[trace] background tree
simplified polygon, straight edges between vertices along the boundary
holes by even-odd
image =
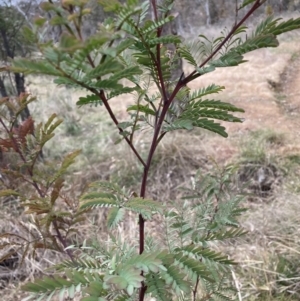
[[[33,50],[32,45],[24,38],[23,31],[24,27],[30,24],[29,20],[27,16],[31,7],[30,3],[25,6],[25,11],[21,10],[20,6],[15,6],[10,2],[1,4],[0,9],[0,59],[4,65],[9,65],[11,60],[17,57],[27,57]],[[17,72],[12,73],[8,71],[0,73],[0,93],[2,97],[17,96],[26,92],[25,85],[25,78],[24,74]],[[31,115],[27,106],[21,115],[23,121]]]

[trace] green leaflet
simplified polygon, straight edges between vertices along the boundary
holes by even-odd
[[[239,9],[241,9],[252,3],[253,3],[257,0],[244,0],[239,7]],[[263,0],[261,1],[265,1],[267,0]]]
[[[32,61],[24,59],[17,59],[13,61],[12,71],[17,72],[28,74],[44,74],[54,76],[61,76],[61,73],[54,67],[47,62],[45,61]]]
[[[165,285],[172,287],[176,295],[180,295],[183,292],[188,294],[190,291],[191,287],[190,283],[186,280],[185,279],[186,274],[178,269],[179,268],[174,265],[170,265],[166,263],[164,263],[165,267],[166,267],[167,271],[161,273],[161,278],[165,281]]]
[[[118,55],[132,46],[135,42],[135,40],[131,38],[126,38],[128,39],[121,41],[115,48],[117,56]]]
[[[142,30],[142,34],[145,35],[146,35],[156,29],[163,26],[164,25],[172,21],[174,18],[173,16],[169,16],[165,18],[157,21],[152,21],[148,20],[145,25],[143,29]]]
[[[80,258],[82,259],[77,259],[73,261],[69,260],[66,260],[48,269],[52,270],[61,271],[62,271],[66,269],[73,269],[79,272],[86,273],[100,272],[102,269],[102,264],[98,261],[96,259],[90,258]]]
[[[115,12],[117,11],[122,7],[121,4],[118,0],[99,0],[99,3],[102,7],[103,5],[104,11],[109,12]]]
[[[271,34],[267,34],[267,35],[253,37],[248,39],[243,43],[232,50],[232,52],[235,52],[239,54],[244,54],[260,48],[271,47],[277,47],[279,44],[277,37]]]
[[[125,214],[125,212],[124,208],[114,207],[109,210],[107,218],[107,224],[109,228],[113,228],[117,226],[123,219]]]
[[[172,300],[172,296],[169,291],[166,287],[166,284],[163,278],[159,275],[153,274],[155,273],[151,273],[146,277],[147,281],[147,293],[156,298],[157,300],[162,301],[167,301]]]
[[[128,8],[124,7],[118,11],[118,19],[115,24],[116,28],[121,28],[123,24],[124,24],[130,20],[130,17],[136,14],[138,14],[142,12],[142,10],[140,7]]]
[[[163,130],[167,132],[171,132],[170,131],[183,129],[184,130],[192,130],[193,128],[193,122],[191,120],[185,119],[180,119],[176,120],[172,123],[165,125],[164,124]]]
[[[179,266],[190,278],[192,278],[194,274],[208,281],[213,282],[214,280],[210,277],[210,273],[206,266],[198,260],[193,259],[188,256],[181,254],[183,253],[179,253],[174,256],[175,260],[174,264]]]
[[[140,270],[127,266],[121,266],[117,268],[117,275],[106,275],[104,279],[104,287],[108,288],[112,286],[116,288],[117,290],[121,290],[126,289],[127,293],[132,296],[134,289],[139,288],[140,288],[142,284],[141,283],[144,279],[144,278],[141,274]]]
[[[99,300],[99,297],[108,295],[107,294],[107,291],[105,290],[103,286],[103,282],[98,280],[90,281],[87,287],[84,291],[89,294],[89,295],[93,297],[97,297],[97,300]],[[105,298],[102,299],[105,300]],[[101,298],[100,299],[101,301]]]
[[[199,120],[199,118],[205,117],[215,119],[232,122],[242,122],[242,119],[234,116],[226,112],[226,111],[214,109],[205,109],[207,108],[201,109],[195,108],[191,108],[189,109],[188,109],[182,114],[180,118],[193,120],[193,122]]]
[[[228,265],[237,264],[232,260],[228,259],[228,256],[225,255],[221,253],[215,252],[215,251],[208,248],[199,247],[194,245],[190,245],[186,246],[183,246],[185,247],[175,249],[176,252],[181,252],[191,257],[191,256],[203,262],[203,259],[208,260],[219,263]]]
[[[92,198],[94,199],[87,200],[83,202],[80,206],[80,209],[92,208],[103,207],[116,207],[118,206],[118,202],[116,200],[109,198]]]
[[[174,43],[172,44],[177,44],[181,42],[181,38],[177,36],[171,35],[166,35],[158,38],[154,38],[147,41],[148,43],[151,47],[158,44],[169,44]]]
[[[88,95],[84,97],[80,97],[79,99],[80,100],[75,103],[80,106],[88,104],[91,104],[96,106],[98,105],[102,105],[102,102],[100,98],[99,100],[99,96],[94,94],[90,94],[92,95]]]
[[[193,55],[187,45],[183,45],[178,48],[178,52],[179,51],[181,57],[183,58],[192,65],[192,66],[197,67],[198,64],[197,63]]]
[[[277,35],[300,28],[300,18],[296,18],[298,19],[290,19],[287,21],[282,22],[279,24],[269,32],[273,33],[271,34]]]
[[[116,81],[108,79],[106,80],[102,80],[95,82],[90,82],[89,84],[90,88],[102,90],[118,90],[118,91],[123,89],[124,88],[122,84],[120,84]]]
[[[22,286],[23,291],[31,292],[36,298],[39,297],[38,301],[39,300],[47,300],[52,298],[49,296],[60,295],[60,301],[66,292],[70,298],[73,298],[76,290],[76,286],[80,284],[84,286],[88,285],[90,281],[82,272],[67,270],[67,275],[70,280],[65,280],[67,279],[57,276],[49,277],[45,277],[41,280],[37,280],[33,283],[28,283]],[[89,274],[89,278],[96,279],[100,277],[94,277],[94,274]]]
[[[154,252],[150,253],[144,252],[144,253],[132,256],[127,261],[123,262],[121,266],[117,269],[120,270],[132,267],[134,267],[145,273],[151,272],[153,273],[157,273],[160,271],[166,271],[166,268],[162,265],[162,260],[158,258],[158,256],[160,252]]]
[[[118,127],[124,130],[129,127],[133,126],[133,123],[131,122],[120,122],[122,123],[118,123]]]
[[[116,73],[109,78],[109,80],[112,80],[117,81],[125,78],[130,80],[136,75],[140,75],[144,72],[137,66],[131,66],[133,67],[123,68],[123,70]]]
[[[67,51],[68,53],[72,53],[76,51],[78,49],[82,47],[82,45],[78,40],[78,39],[74,37],[69,34],[65,33],[63,33],[60,38],[59,46],[62,51]]]
[[[201,100],[197,101],[194,101],[189,104],[189,108],[191,108],[191,111],[195,110],[195,113],[205,108],[208,109],[214,109],[219,111],[223,111],[224,113],[229,112],[240,112],[244,113],[245,112],[244,110],[233,105],[232,104],[214,100]],[[195,99],[198,98],[197,94],[193,95],[192,93],[191,98],[191,99]]]
[[[127,108],[127,111],[134,111],[141,112],[146,114],[155,116],[156,114],[154,110],[150,109],[148,105],[144,106],[146,105],[132,105]]]
[[[106,96],[108,100],[117,96],[124,94],[128,94],[133,92],[139,89],[136,87],[123,87],[119,89],[117,89],[106,94]]]
[[[105,75],[117,72],[123,70],[123,65],[116,60],[111,59],[107,59],[104,63],[100,64],[93,69],[88,73],[87,73],[83,79],[84,80],[90,79],[99,78]]]
[[[189,94],[189,102],[198,98],[202,98],[204,96],[211,94],[218,93],[224,90],[226,88],[223,86],[216,85],[214,84],[209,85],[209,86],[193,92]],[[231,106],[233,105],[229,104],[227,104]]]
[[[113,197],[120,196],[121,198],[123,197],[127,198],[129,197],[127,193],[125,193],[123,189],[116,184],[111,182],[105,181],[97,181],[99,182],[94,182],[89,185],[89,187],[99,189],[103,192],[101,193],[108,193]],[[94,193],[96,192],[91,192]],[[98,193],[97,191],[96,193]]]
[[[253,34],[253,36],[258,36],[263,35],[261,36],[268,35],[274,35],[276,36],[286,32],[300,28],[300,18],[294,19],[293,18],[286,21],[284,21],[280,23],[278,22],[282,19],[280,18],[275,19],[273,16],[269,16],[269,17],[262,21],[257,27]]]
[[[227,67],[236,66],[242,63],[246,62],[240,54],[233,51],[232,52],[228,52],[228,53],[220,57],[219,59],[208,62],[210,63],[208,64],[214,67]]]
[[[225,127],[221,126],[220,124],[216,123],[212,120],[211,120],[204,118],[199,118],[201,119],[192,120],[192,119],[189,121],[188,122],[188,125],[192,124],[193,126],[202,128],[218,134],[226,138],[228,135],[225,130]],[[179,120],[163,128],[169,131],[179,129],[187,129],[182,126],[180,126],[180,120]],[[185,124],[187,121],[185,120],[184,121]]]
[[[152,216],[154,214],[162,211],[162,205],[158,202],[154,201],[150,199],[146,199],[137,197],[138,198],[133,198],[129,200],[129,201],[124,204],[125,208],[131,211],[136,212],[140,214],[142,214],[145,219],[150,219]]]

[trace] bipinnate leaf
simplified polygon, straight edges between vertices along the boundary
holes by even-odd
[[[102,63],[100,64],[93,69],[88,73],[87,73],[83,79],[83,81],[87,80],[88,79],[100,78],[105,75],[111,74],[116,72],[119,71],[123,70],[123,65],[116,60],[110,59],[109,59]]]
[[[59,296],[61,301],[66,294],[71,298],[73,298],[75,293],[77,289],[82,290],[78,285],[86,286],[90,281],[80,272],[74,271],[68,271],[67,273],[69,280],[59,276],[46,277],[37,280],[33,283],[28,283],[22,286],[22,290],[29,292],[36,298],[39,300],[50,300],[55,295]]]
[[[193,123],[191,120],[185,119],[178,119],[171,123],[164,125],[163,130],[167,132],[171,132],[170,131],[183,129],[184,130],[192,130],[194,128]]]
[[[156,298],[156,300],[163,301],[167,301],[172,300],[172,296],[166,286],[166,283],[162,277],[158,274],[151,273],[146,276],[147,292],[147,294],[151,294],[152,297]]]
[[[127,267],[119,267],[117,270],[118,275],[106,275],[104,279],[104,288],[113,288],[118,290],[122,290],[126,289],[127,293],[132,296],[134,289],[139,288],[140,288],[144,279],[144,278],[141,274],[140,270],[134,268],[129,266],[125,266]]]
[[[162,259],[158,258],[161,252],[154,252],[152,253],[144,252],[141,254],[135,255],[133,256],[123,263],[121,268],[119,269],[122,269],[127,266],[130,267],[134,267],[145,273],[149,273],[150,271],[154,273],[158,273],[160,271],[166,271],[166,269],[163,265]]]
[[[90,282],[89,282],[88,286],[84,289],[84,292],[90,295],[90,297],[97,298],[96,300],[98,301],[100,298],[100,300],[102,299],[101,296],[103,296],[103,300],[105,300],[104,296],[108,295],[107,294],[107,291],[104,289],[102,280],[95,280]]]
[[[228,265],[232,265],[237,264],[232,260],[228,259],[228,256],[225,255],[221,253],[215,251],[209,248],[204,248],[204,247],[191,244],[192,245],[185,246],[181,248],[177,248],[173,251],[181,253],[182,252],[183,254],[193,258],[193,257],[202,262],[205,260],[207,260],[222,264]]]
[[[120,186],[115,183],[106,181],[98,181],[90,184],[89,187],[97,189],[101,189],[101,191],[117,195],[128,197],[128,195],[124,193],[124,192]]]
[[[21,73],[30,74],[42,74],[54,76],[61,76],[61,72],[59,71],[54,67],[46,61],[35,61],[19,58],[21,59],[15,59],[13,62],[12,67],[12,71]]]
[[[100,105],[100,106],[102,105],[102,101],[99,97],[98,95],[92,94],[91,95],[83,96],[85,97],[80,97],[76,104],[79,106],[85,105],[88,104],[97,106]]]
[[[195,275],[210,282],[211,282],[215,281],[211,278],[210,272],[207,268],[201,261],[193,259],[188,256],[187,256],[182,253],[178,253],[174,256],[175,260],[174,264],[179,267],[191,278]]]
[[[136,212],[140,214],[142,214],[145,219],[149,219],[151,218],[153,214],[162,212],[163,207],[160,203],[155,201],[151,199],[146,199],[138,197],[136,197],[131,199],[124,204],[124,207],[128,210]]]
[[[145,113],[146,115],[150,115],[155,116],[156,114],[154,110],[152,109],[147,105],[132,105],[127,108],[128,113],[130,111],[135,111]]]
[[[119,206],[119,202],[112,198],[107,198],[100,196],[98,197],[87,199],[82,199],[84,200],[80,206],[80,209],[92,208],[103,207],[117,207]]]
[[[109,210],[107,218],[107,224],[109,228],[113,228],[117,226],[123,219],[125,214],[125,212],[124,208],[116,207],[114,207]]]
[[[71,53],[75,52],[77,50],[82,47],[82,45],[79,40],[75,37],[65,32],[61,34],[60,39],[59,46],[62,51],[67,51],[65,52]]]
[[[220,125],[219,123],[216,123],[212,120],[205,118],[199,118],[201,119],[195,118],[195,120],[191,119],[193,118],[186,117],[184,116],[183,118],[168,125],[163,128],[168,131],[169,131],[177,129],[191,129],[191,124],[193,127],[197,127],[205,129],[218,134],[226,138],[228,135],[225,130],[225,127]],[[181,124],[181,120],[183,120],[183,124]]]
[[[166,24],[170,22],[174,19],[174,16],[171,16],[171,15],[163,19],[156,21],[151,21],[146,23],[144,28],[142,30],[142,34],[146,35],[147,34],[160,27],[161,27]]]
[[[196,90],[189,94],[189,102],[196,99],[201,98],[204,96],[211,94],[218,93],[224,90],[225,88],[225,86],[221,86],[213,84],[212,84],[208,86],[198,90]]]
[[[238,53],[234,51],[232,51],[223,55],[219,58],[215,60],[210,61],[209,64],[210,66],[215,67],[229,67],[236,66],[247,61],[243,60],[243,56]]]

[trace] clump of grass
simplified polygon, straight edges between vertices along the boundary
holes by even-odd
[[[273,131],[269,129],[263,129],[265,130],[260,130],[252,132],[241,142],[241,149],[240,156],[243,161],[248,161],[261,162],[263,163],[272,160],[272,150],[276,149],[284,144],[286,139],[283,133],[278,133]]]
[[[298,194],[300,191],[300,155],[294,151],[291,152],[293,153],[287,153],[284,157],[284,167],[286,171],[286,178],[284,184],[285,188],[292,193],[294,193]],[[298,149],[297,152],[299,151]]]
[[[276,200],[271,203],[264,203],[258,204],[252,208],[244,218],[243,225],[249,232],[245,237],[244,243],[234,247],[234,252],[236,259],[242,264],[238,269],[239,280],[244,285],[242,290],[247,297],[246,300],[276,300],[286,296],[288,300],[299,300],[300,296],[300,283],[299,270],[300,254],[299,250],[300,242],[300,219],[298,214],[300,207],[299,196],[286,193],[277,194]]]
[[[276,187],[280,186],[284,172],[283,168],[276,152],[277,149],[284,145],[285,141],[284,135],[270,130],[258,130],[260,131],[251,132],[241,143],[241,149],[239,161],[240,167],[237,185],[241,186],[246,184],[248,192],[252,194],[254,199],[261,198],[265,199],[273,196],[273,193]]]

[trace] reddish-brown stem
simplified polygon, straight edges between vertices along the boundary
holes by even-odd
[[[105,94],[103,90],[99,91],[101,92],[93,91],[96,95],[100,96],[99,97],[102,101],[105,107],[111,118],[115,124],[118,128],[121,134],[123,131],[124,130],[120,128],[118,124],[120,124],[119,123],[114,114],[105,96]],[[124,137],[125,140],[128,144],[138,159],[145,168],[146,164],[134,146],[131,142],[127,137]]]
[[[163,77],[161,65],[160,44],[157,44],[156,47],[156,61],[157,67],[156,65],[159,80],[161,88],[161,91],[163,98],[165,104],[167,101],[167,92],[165,87],[165,83]],[[158,21],[158,14],[156,0],[151,0],[154,14],[155,21]],[[157,37],[158,39],[161,35],[162,29],[160,26],[157,30]]]
[[[193,301],[194,301],[198,300],[196,299],[197,295],[197,293],[199,282],[199,277],[198,275],[195,286],[193,290]]]
[[[146,194],[146,190],[147,182],[149,171],[151,165],[152,159],[159,141],[159,136],[164,120],[170,105],[175,96],[182,86],[178,83],[168,101],[163,108],[162,112],[155,127],[154,133],[147,160],[143,175],[140,193],[140,197],[144,198]],[[141,214],[139,217],[139,250],[140,254],[144,252],[145,232],[145,221]],[[139,297],[139,301],[143,301],[147,288],[142,282],[142,287],[140,288]]]
[[[89,87],[85,87],[89,90],[90,90],[99,97],[102,101],[105,107],[111,118],[115,124],[118,128],[120,133],[124,132],[123,131],[118,125],[119,123],[110,106],[103,90],[97,91],[92,89],[92,91]],[[143,166],[145,166],[145,163],[133,145],[132,140],[127,138],[128,137],[124,137],[125,140]],[[82,37],[80,28],[75,21],[75,27],[78,34],[79,39],[82,41]],[[87,58],[90,64],[95,69],[95,65],[90,55],[87,55]],[[104,62],[105,61],[106,55],[104,55],[101,59],[101,60],[100,64]],[[109,47],[111,47],[114,41],[113,39],[109,44]],[[81,82],[76,82],[80,85],[84,86]],[[71,78],[69,78],[73,80],[75,79]],[[100,79],[101,78],[97,79],[100,80]]]

